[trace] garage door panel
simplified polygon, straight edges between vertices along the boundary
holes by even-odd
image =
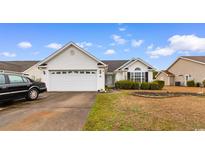
[[[70,71],[50,71],[49,77],[49,81],[50,91],[97,91],[97,76],[96,71],[87,71],[87,73],[90,72],[90,74],[86,74],[86,71],[82,71],[85,73],[80,74],[80,72],[81,71],[76,71],[75,74],[73,70],[72,73],[69,73]],[[62,73],[64,72],[64,74]]]

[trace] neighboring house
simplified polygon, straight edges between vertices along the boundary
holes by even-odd
[[[183,57],[179,57],[168,69],[164,71],[160,71],[156,76],[156,79],[165,81],[165,85],[180,85],[185,86],[187,85],[187,81],[192,80],[196,81],[194,82],[200,82],[201,84],[204,79],[205,81],[205,56],[181,56]]]
[[[22,73],[26,70],[33,66],[34,65],[40,61],[0,61],[0,72],[9,72],[18,73]]]
[[[116,81],[123,80],[131,80],[141,82],[151,82],[153,79],[153,72],[154,68],[143,60],[138,58],[129,60],[108,60],[102,61],[98,59],[74,43],[72,42],[65,45],[65,46],[58,50],[48,57],[41,61],[37,62],[23,70],[18,70],[21,72],[28,75],[34,79],[39,79],[47,84],[48,91],[98,91],[105,90],[105,85],[109,86],[113,86]]]

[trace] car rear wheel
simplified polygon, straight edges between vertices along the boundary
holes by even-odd
[[[33,88],[30,90],[29,91],[27,97],[28,100],[36,100],[38,97],[39,93],[37,89]]]

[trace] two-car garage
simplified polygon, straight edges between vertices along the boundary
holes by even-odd
[[[96,58],[86,51],[75,44],[71,42],[49,56],[42,61],[37,64],[38,70],[42,71],[41,72],[41,81],[45,82],[47,87],[48,91],[101,91],[105,89],[105,70],[107,66],[106,64]]]
[[[49,88],[53,90],[51,91],[97,91],[97,70],[55,70],[57,71],[51,70],[53,71],[49,71]]]

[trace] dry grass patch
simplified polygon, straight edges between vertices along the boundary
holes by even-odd
[[[202,91],[202,88],[198,87],[184,87],[180,86],[182,87],[172,86],[165,86],[162,91],[177,92],[189,92],[198,93]],[[205,88],[203,88],[203,93],[205,93]]]
[[[126,90],[118,93],[106,94],[100,94],[97,96],[97,100],[93,108],[90,113],[86,124],[83,130],[192,130],[205,129],[205,97],[195,96],[186,96],[166,98],[159,99],[138,97],[136,96],[130,95],[130,91]],[[187,89],[184,87],[169,87],[165,87],[171,91],[177,91],[182,88],[190,92],[190,89],[196,92],[197,88],[191,88]]]

